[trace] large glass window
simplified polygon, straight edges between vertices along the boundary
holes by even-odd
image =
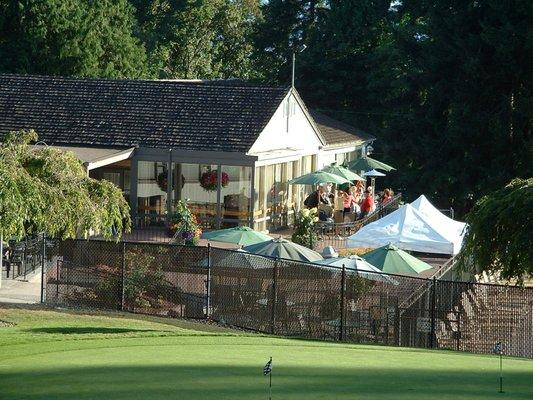
[[[207,229],[217,227],[217,195],[218,177],[217,166],[210,164],[201,164],[173,163],[173,196],[172,194],[173,206],[179,200],[186,200],[191,210],[197,217],[200,223]]]
[[[240,225],[249,225],[251,214],[251,189],[252,167],[230,166],[221,166],[222,175],[221,178],[221,209],[222,227],[230,227]]]
[[[166,190],[167,186],[167,164],[160,162],[138,161],[138,172],[137,201],[139,222],[141,225],[160,224],[165,221],[167,196]]]

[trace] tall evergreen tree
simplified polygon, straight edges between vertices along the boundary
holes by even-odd
[[[150,0],[131,0],[137,11],[137,17],[140,23],[140,36],[148,48],[151,67],[158,76],[166,78],[200,78],[204,79],[237,77],[247,79],[253,77],[253,72],[250,57],[253,47],[251,40],[252,27],[259,12],[258,0]]]
[[[146,75],[146,57],[144,48],[133,35],[135,23],[131,5],[125,0],[101,0],[97,1],[83,0],[0,0],[0,71],[7,72],[60,75],[115,77],[141,77]]]
[[[405,1],[400,8],[401,16],[412,21],[401,27],[400,39],[396,44],[410,70],[405,72],[400,79],[411,104],[409,108],[403,107],[382,119],[384,142],[393,143],[388,149],[388,157],[399,167],[404,185],[411,194],[425,192],[436,198],[442,206],[452,205],[461,212],[468,210],[477,198],[503,185],[514,176],[529,177],[532,173],[531,150],[532,146],[531,119],[533,112],[531,92],[532,70],[527,55],[532,53],[531,19],[533,9],[527,0],[504,1],[490,0],[483,2],[473,1],[434,0],[423,2]]]
[[[274,28],[288,44],[291,37],[305,37],[309,49],[300,56],[297,71],[297,86],[308,103],[359,127],[368,129],[379,137],[378,156],[398,167],[398,172],[393,177],[395,186],[405,189],[408,198],[423,193],[430,195],[442,207],[454,206],[460,213],[469,209],[476,199],[517,176],[527,177],[532,175],[531,102],[531,63],[526,55],[531,54],[532,40],[530,23],[533,9],[527,0],[499,1],[407,0],[390,5],[389,1],[329,1],[326,7],[321,9],[315,22],[305,28],[307,33],[292,34],[298,27],[296,15],[300,15],[301,11],[292,12],[287,24]],[[276,68],[282,75],[286,70],[281,64],[287,60],[285,56]],[[291,6],[281,7],[277,14],[289,13]]]
[[[290,81],[292,52],[300,49],[302,45],[307,43],[316,25],[320,23],[320,17],[327,2],[323,0],[270,0],[262,3],[262,18],[255,26],[254,40],[255,46],[254,57],[255,65],[261,77],[267,82],[284,84]]]

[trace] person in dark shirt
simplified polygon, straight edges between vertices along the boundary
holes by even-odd
[[[325,186],[321,185],[317,190],[312,193],[305,199],[304,204],[309,209],[318,207],[319,204],[331,205],[327,191]]]

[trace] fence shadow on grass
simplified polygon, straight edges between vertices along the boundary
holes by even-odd
[[[63,334],[67,335],[72,334],[118,334],[129,333],[152,332],[162,332],[158,330],[146,329],[118,328],[110,327],[42,327],[40,328],[33,328],[24,330],[27,332],[33,333],[56,334]]]

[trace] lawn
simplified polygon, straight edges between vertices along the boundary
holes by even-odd
[[[505,393],[497,394],[498,372],[498,357],[450,352],[292,340],[242,333],[200,323],[135,316],[128,314],[105,314],[91,315],[65,311],[12,308],[2,307],[0,311],[0,399],[80,399],[139,399],[268,399],[268,378],[262,375],[262,368],[271,355],[274,361],[273,376],[273,399],[484,399],[533,399],[533,360],[504,358],[505,378]]]

